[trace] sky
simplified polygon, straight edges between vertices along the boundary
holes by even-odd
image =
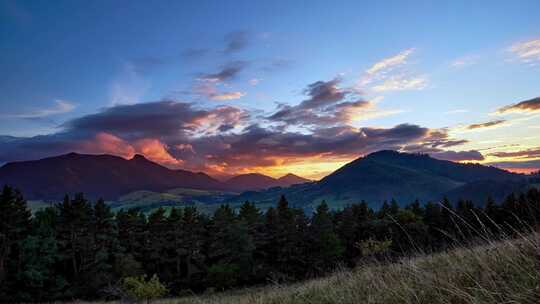
[[[0,163],[36,159],[72,152],[99,154],[107,153],[129,158],[139,154],[168,167],[207,172],[215,177],[256,172],[278,177],[289,172],[317,180],[355,158],[382,149],[429,154],[439,159],[487,164],[520,172],[532,172],[540,167],[540,1],[530,1],[271,1],[0,1]]]

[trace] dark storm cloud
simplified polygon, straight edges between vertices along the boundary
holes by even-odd
[[[519,112],[531,112],[540,111],[540,97],[537,97],[532,99],[520,102],[503,107],[497,110],[498,113],[502,114],[502,113],[518,111]]]
[[[473,124],[467,126],[466,129],[472,130],[477,129],[487,128],[499,125],[506,123],[506,120],[495,120],[487,122],[483,123]]]
[[[244,31],[236,31],[228,34],[224,37],[225,47],[224,52],[228,54],[232,53],[237,52],[244,49],[248,46],[251,39],[251,35],[248,32]]]
[[[202,75],[198,78],[205,81],[214,82],[221,82],[231,80],[237,77],[239,73],[243,71],[247,67],[248,63],[245,61],[233,61],[226,64],[218,71],[214,73],[210,73]]]

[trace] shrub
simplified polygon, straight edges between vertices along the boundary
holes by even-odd
[[[168,291],[166,287],[161,283],[156,275],[153,275],[151,279],[147,280],[146,276],[130,277],[124,278],[122,282],[122,289],[125,295],[132,300],[139,301],[145,300],[148,304],[152,300],[158,298],[163,297]]]

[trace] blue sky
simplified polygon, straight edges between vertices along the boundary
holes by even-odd
[[[191,1],[0,1],[0,69],[3,75],[0,81],[0,134],[28,139],[38,135],[51,136],[73,131],[67,127],[71,121],[119,106],[143,104],[165,100],[190,104],[197,109],[211,110],[220,107],[233,107],[249,113],[249,118],[223,133],[227,135],[247,133],[242,128],[255,124],[263,128],[304,135],[319,133],[313,124],[298,121],[300,108],[295,109],[295,120],[280,121],[263,119],[287,106],[294,107],[304,101],[310,84],[340,79],[335,84],[349,99],[371,101],[356,107],[353,117],[330,123],[326,127],[378,128],[389,129],[401,124],[415,125],[432,130],[444,130],[448,140],[462,139],[469,141],[453,148],[425,152],[441,153],[447,151],[479,151],[496,146],[490,153],[535,150],[540,144],[540,138],[532,135],[539,123],[534,106],[523,111],[494,114],[500,108],[538,97],[540,85],[540,1],[455,1],[444,3],[433,1],[379,1],[375,3],[356,1]],[[360,149],[343,153],[325,151],[309,154],[311,164],[330,154],[336,160],[319,168],[307,166],[296,168],[301,171],[330,169],[371,150]],[[187,137],[173,140],[161,134],[153,134],[170,156],[190,166],[172,146],[193,141],[204,133],[202,129]],[[293,152],[288,153],[270,166],[246,165],[245,170],[273,173],[269,168],[284,167],[283,157],[291,168],[304,165]],[[137,138],[109,130],[99,130],[132,145]],[[504,162],[512,159],[483,153],[483,158],[471,159],[486,162]],[[469,125],[504,120],[502,124],[481,128],[466,129]],[[228,68],[236,71],[224,78],[214,77]],[[528,158],[519,160],[535,164],[538,156]],[[1,161],[15,160],[6,154]],[[403,142],[399,147],[403,149],[412,142]],[[339,110],[324,108],[325,113]],[[83,140],[79,133],[75,140]]]

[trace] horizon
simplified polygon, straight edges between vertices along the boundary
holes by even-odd
[[[277,180],[289,176],[293,176],[302,178],[308,180],[308,182],[316,182],[321,180],[330,175],[349,163],[349,162],[328,173],[328,174],[315,179],[313,178],[309,178],[290,172],[277,176],[272,176],[257,172],[248,172],[239,174],[219,175],[214,175],[201,171],[192,171],[195,173],[203,173],[221,182],[225,182],[235,177],[252,174],[265,176],[273,178]],[[129,161],[139,157],[172,170],[175,170],[179,168],[171,168],[147,158],[145,155],[137,153],[130,157],[129,158],[124,156],[104,153],[98,154],[73,152],[69,152],[64,154],[49,156],[31,161],[39,161],[54,158],[62,157],[74,154],[76,155],[91,156],[114,156]],[[421,156],[427,156],[439,160],[449,161],[448,160],[440,159],[433,157],[428,153],[416,152],[403,152],[396,150],[378,150],[365,155],[358,156],[350,162],[360,159],[365,158],[373,154],[384,152],[395,152],[399,154],[405,154]],[[525,176],[539,174],[540,171],[536,170],[528,170],[524,171],[516,170],[510,170],[506,168],[501,168],[489,165],[483,165],[486,166],[491,167],[513,173],[525,175]],[[457,162],[464,164],[481,164],[477,162]],[[0,168],[8,164],[10,163],[0,164]]]
[[[276,178],[290,173],[316,181],[356,158],[381,150],[428,154],[434,158],[460,162],[475,162],[521,173],[531,173],[540,170],[540,21],[534,13],[540,11],[539,1],[520,1],[512,3],[454,2],[444,6],[417,1],[411,2],[357,3],[352,1],[333,6],[320,2],[310,3],[309,7],[293,2],[253,3],[241,1],[227,3],[203,2],[170,3],[170,7],[129,1],[78,3],[59,1],[52,3],[25,1],[0,1],[0,15],[4,24],[0,31],[2,55],[0,67],[6,76],[0,82],[3,95],[0,99],[0,163],[31,160],[74,152],[86,154],[112,154],[128,159],[138,154],[169,168],[204,172],[212,176],[258,173]]]

